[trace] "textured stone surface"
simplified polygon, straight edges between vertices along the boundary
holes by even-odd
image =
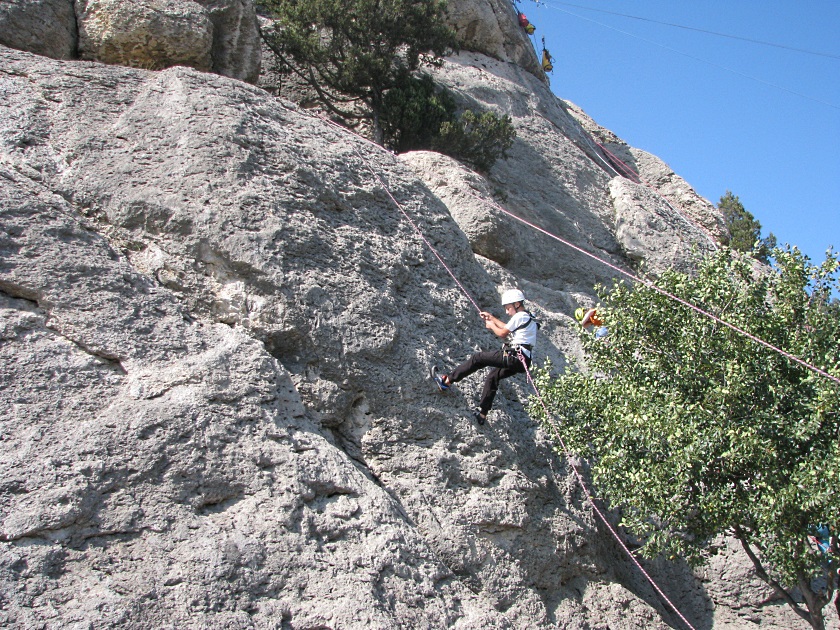
[[[614,174],[591,132],[581,124],[581,116],[557,99],[546,85],[519,67],[467,52],[449,58],[434,76],[457,94],[465,106],[478,106],[511,116],[518,135],[507,159],[498,161],[485,177],[454,164],[452,159],[432,153],[407,154],[401,158],[411,166],[432,191],[445,202],[477,254],[495,261],[521,279],[558,291],[550,309],[572,313],[582,293],[590,293],[596,283],[611,285],[615,272],[575,248],[594,254],[631,273],[640,266],[655,273],[671,266],[686,270],[696,259],[696,252],[710,251],[715,245],[705,229],[691,220],[688,209],[682,205],[687,195],[676,195],[658,179],[647,187]],[[533,227],[511,220],[486,202],[499,202],[506,210],[566,240],[567,245],[534,231]],[[719,217],[715,209],[705,202],[708,216]]]
[[[465,414],[479,385],[475,380],[448,398],[439,397],[424,376],[429,360],[458,361],[476,346],[491,343],[454,285],[442,281],[430,255],[355,154],[352,141],[417,219],[476,297],[492,307],[498,291],[443,205],[393,157],[239,83],[181,68],[155,73],[88,64],[65,66],[4,50],[2,241],[0,276],[4,311],[2,561],[6,621],[19,624],[88,622],[108,627],[182,623],[266,627],[279,618],[292,627],[548,627],[558,618],[585,625],[589,614],[579,598],[602,583],[616,585],[622,602],[638,602],[643,618],[658,617],[655,599],[644,585],[621,586],[610,567],[610,550],[545,437],[521,409],[522,382],[504,388],[490,428],[477,433]]]
[[[601,164],[620,180],[629,180],[653,191],[656,197],[652,202],[661,208],[657,214],[668,214],[667,221],[682,223],[681,231],[685,231],[698,239],[697,232],[701,233],[699,238],[707,247],[714,243],[727,242],[729,236],[722,217],[714,205],[694,191],[689,184],[660,159],[646,152],[629,146],[612,132],[600,126],[578,107],[569,101],[563,101],[567,110],[590,135],[589,143]],[[619,205],[632,205],[631,198],[641,193],[627,193],[635,189],[626,182],[620,187],[611,186],[611,192]]]
[[[213,26],[213,40],[211,52],[213,62],[212,67],[213,71],[221,75],[241,79],[251,83],[256,83],[260,77],[261,57],[261,44],[257,18],[253,0],[195,0],[206,9]]]
[[[509,0],[449,0],[447,4],[448,19],[455,30],[462,49],[481,53],[502,61],[514,63],[543,80],[546,79],[531,42],[527,34],[518,22],[516,9]]]
[[[207,71],[212,67],[213,24],[202,7],[192,0],[140,0],[130,3],[123,0],[78,0],[77,7],[79,30],[79,58],[120,65],[151,69],[160,69],[176,65],[184,65]]]
[[[74,12],[74,0],[4,0],[0,5],[0,44],[14,48],[57,59],[75,59],[78,36]]]
[[[468,419],[482,380],[472,377],[444,397],[425,379],[429,362],[450,366],[475,349],[495,345],[468,302],[386,195],[375,171],[478,303],[497,313],[500,288],[520,285],[545,323],[537,359],[576,353],[572,307],[610,276],[601,266],[482,207],[481,199],[494,199],[586,250],[632,269],[615,231],[614,178],[579,121],[533,75],[510,64],[466,52],[446,62],[437,75],[463,97],[511,114],[519,135],[510,157],[482,176],[430,152],[395,157],[249,85],[182,67],[154,72],[89,63],[59,62],[0,48],[0,481],[0,622],[19,627],[420,628],[678,628],[653,591],[600,528],[567,464],[522,408],[528,392],[523,379],[505,381],[487,425],[479,430]],[[723,574],[749,575],[727,563],[698,578],[682,566],[659,562],[650,567],[665,590],[699,629],[737,621],[759,589],[731,589]],[[698,233],[685,229],[670,259],[684,262]],[[760,627],[798,627],[781,608]],[[638,232],[647,261],[656,253]]]
[[[259,77],[261,57],[258,24],[252,0],[142,0],[135,2],[120,0],[77,0],[76,5],[79,27],[79,56],[84,59],[148,69],[160,69],[177,65],[184,65],[255,83]]]

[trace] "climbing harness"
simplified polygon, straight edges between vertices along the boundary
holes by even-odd
[[[538,320],[533,314],[528,311],[524,311],[529,315],[529,319],[527,321],[510,331],[510,335],[515,332],[528,326],[532,321],[536,323],[537,329],[541,329],[541,324]]]
[[[532,344],[512,344],[505,342],[503,345],[503,353],[505,357],[514,356],[518,353],[520,348],[521,348],[527,351],[530,357],[532,350]],[[535,316],[529,311],[525,311],[529,317],[527,321],[524,322],[510,331],[510,335],[531,325],[532,321],[536,326],[537,330],[541,329],[541,324]]]

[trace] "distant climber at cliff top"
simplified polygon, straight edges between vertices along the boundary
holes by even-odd
[[[502,303],[506,313],[510,318],[506,324],[488,312],[482,311],[480,315],[488,329],[505,341],[501,349],[476,353],[448,374],[439,375],[437,366],[431,367],[431,375],[440,390],[445,391],[459,381],[482,368],[493,367],[486,377],[478,410],[473,415],[478,424],[484,424],[496,394],[500,380],[525,371],[525,365],[530,367],[532,351],[536,343],[536,336],[539,325],[536,318],[524,307],[525,296],[519,289],[510,289],[503,292]]]

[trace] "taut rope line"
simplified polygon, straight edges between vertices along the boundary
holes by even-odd
[[[502,207],[494,201],[483,198],[470,192],[466,192],[466,194],[493,207],[508,216],[549,237],[603,264],[634,281],[645,285],[657,292],[734,331],[808,369],[839,384],[840,379],[792,354],[766,341],[733,324],[729,323],[709,312],[659,287],[651,281],[644,279],[618,267],[599,257],[544,229],[516,215]]]
[[[583,476],[572,460],[572,455],[555,423],[551,421],[551,415],[533,379],[529,368],[520,350],[518,357],[524,368],[529,383],[533,389],[545,413],[549,425],[565,454],[569,465],[574,473],[595,513],[639,570],[652,585],[656,591],[668,604],[688,627],[695,630],[693,626],[670,600],[640,563],[622,540],[601,510],[597,507],[594,496],[589,492]]]
[[[518,216],[502,207],[494,201],[483,198],[466,190],[466,194],[497,209],[504,214],[588,257],[601,263],[636,282],[643,284],[655,291],[734,331],[804,367],[839,384],[839,378],[760,338],[659,287],[651,281],[644,279],[624,270],[554,234]],[[421,238],[431,250],[477,310],[481,312],[480,308],[426,238],[419,228],[393,196],[382,180],[376,173],[354,145],[355,152],[374,176],[400,211],[409,221]],[[346,133],[354,136],[386,152],[384,148],[352,131],[322,116],[315,116],[319,119]]]
[[[581,474],[573,463],[571,454],[555,427],[556,433],[570,465],[581,485],[587,500],[596,514],[606,526],[611,534],[658,593],[676,613],[691,630],[695,630],[694,626],[687,620],[644,569],[622,541],[618,534],[595,503],[593,495],[589,492]],[[386,185],[355,145],[352,145],[353,150],[403,215],[410,223],[422,240],[454,280],[459,288],[480,314],[481,309],[463,285],[459,282],[457,278],[434,247],[423,234],[417,225],[399,203]],[[547,419],[550,415],[548,411],[526,365],[527,377],[546,411]],[[524,359],[520,352],[518,359],[524,363]],[[336,125],[340,129],[353,133]]]

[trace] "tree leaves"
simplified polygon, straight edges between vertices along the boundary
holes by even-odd
[[[645,542],[644,553],[680,556],[691,562],[701,562],[713,537],[739,529],[768,567],[768,577],[788,587],[807,588],[817,578],[828,580],[808,604],[822,607],[837,585],[836,560],[828,561],[808,545],[809,528],[826,522],[835,534],[840,528],[840,499],[835,491],[840,480],[840,386],[644,285],[618,284],[609,292],[601,290],[599,314],[610,331],[606,339],[583,335],[587,372],[570,371],[556,379],[543,371],[537,384],[563,424],[564,437],[576,452],[592,459],[592,473],[600,494],[623,513],[623,523]],[[825,263],[816,267],[796,249],[775,250],[772,270],[726,250],[708,257],[693,276],[668,271],[657,282],[661,288],[830,373],[840,375],[840,309],[832,296],[838,295],[837,260],[830,252]],[[810,610],[812,624],[820,620],[818,611]]]

